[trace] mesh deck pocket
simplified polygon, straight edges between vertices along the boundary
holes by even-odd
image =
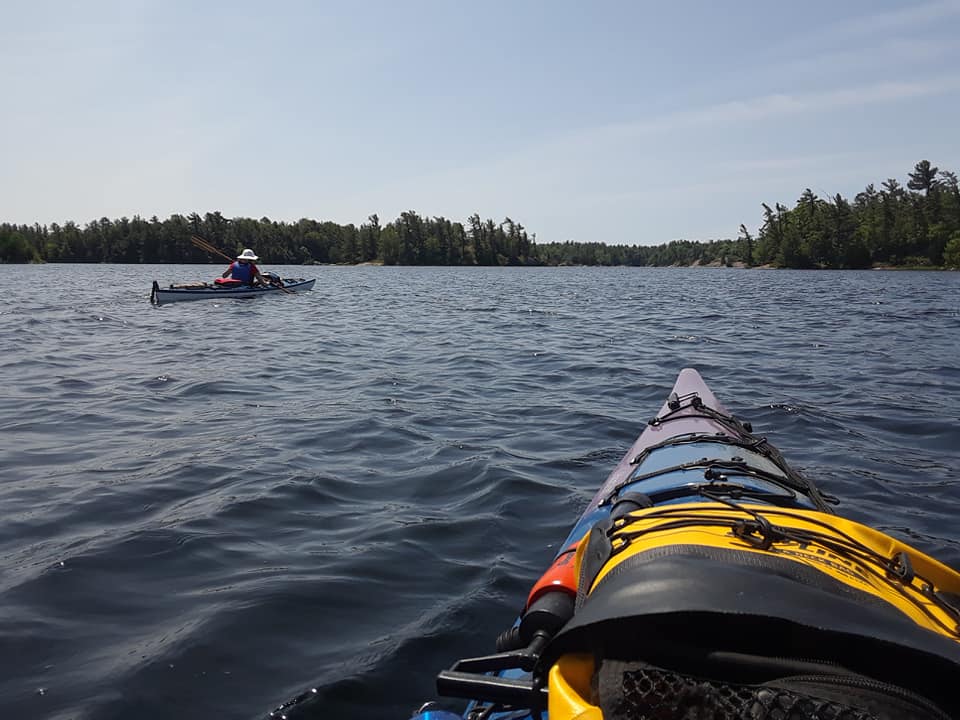
[[[758,685],[739,684],[713,679],[697,678],[643,663],[604,660],[595,679],[604,720],[925,720],[945,716],[926,701],[898,688],[875,683],[859,676],[831,678],[785,678]]]
[[[697,679],[654,668],[646,668],[623,673],[621,699],[611,716],[605,708],[604,717],[637,720],[778,720],[877,720],[874,715],[831,702],[821,701],[794,692],[762,687],[741,686]]]

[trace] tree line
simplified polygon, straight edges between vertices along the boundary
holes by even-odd
[[[874,265],[947,266],[960,268],[960,193],[956,173],[939,169],[923,159],[909,175],[905,188],[894,178],[884,181],[878,191],[871,183],[850,202],[838,194],[826,200],[805,189],[793,208],[763,203],[763,222],[755,237],[741,224],[739,237],[705,241],[676,240],[656,246],[612,245],[596,242],[538,242],[521,224],[507,217],[499,223],[473,214],[465,224],[442,217],[424,217],[411,210],[383,226],[375,213],[359,226],[304,218],[295,222],[278,222],[266,218],[226,218],[219,212],[171,216],[167,219],[138,217],[94,220],[81,227],[74,223],[39,225],[0,224],[0,262],[194,263],[219,262],[193,245],[194,235],[231,254],[250,246],[267,262],[279,264],[356,263],[374,262],[390,265],[609,265],[658,266],[705,264],[770,265],[791,268],[866,268]]]
[[[773,207],[763,203],[763,224],[756,239],[741,225],[740,243],[744,257],[755,263],[797,268],[864,268],[876,265],[941,266],[960,267],[960,191],[956,173],[941,170],[922,159],[908,175],[906,188],[895,177],[884,181],[879,190],[871,183],[850,202],[839,194],[825,200],[807,188],[791,210],[777,202]]]
[[[382,226],[376,213],[359,226],[303,218],[295,223],[273,221],[268,218],[226,218],[219,212],[172,216],[168,219],[132,217],[115,220],[104,218],[79,226],[73,222],[48,226],[0,224],[0,262],[135,263],[201,263],[220,260],[197,248],[191,240],[195,235],[231,255],[248,246],[267,262],[284,264],[347,263],[379,262],[390,265],[514,265],[537,264],[533,240],[522,225],[508,218],[499,223],[472,215],[466,225],[441,217],[428,218],[409,210],[391,223]]]
[[[925,159],[916,164],[904,188],[896,178],[886,179],[879,190],[871,183],[850,202],[839,194],[824,200],[807,188],[792,209],[777,202],[772,207],[763,202],[763,222],[755,237],[741,224],[738,238],[703,241],[678,240],[656,246],[610,246],[599,243],[554,243],[536,246],[538,259],[547,264],[589,264],[659,266],[705,264],[769,265],[786,268],[867,268],[875,266],[948,267],[960,269],[960,194],[956,173],[936,168]]]

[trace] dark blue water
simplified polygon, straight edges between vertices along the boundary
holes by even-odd
[[[220,266],[48,266],[0,266],[3,398],[0,411],[0,716],[67,719],[256,718],[310,687],[318,691],[309,717],[402,719],[434,693],[434,673],[462,655],[488,653],[598,485],[657,410],[682,366],[696,367],[727,406],[777,443],[794,466],[843,499],[842,512],[909,540],[947,562],[960,567],[960,273],[742,271],[717,269],[590,269],[286,268],[284,273],[319,277],[313,293],[235,301],[148,305],[149,283],[209,279]]]

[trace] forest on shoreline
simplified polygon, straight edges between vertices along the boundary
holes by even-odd
[[[310,264],[317,263],[406,265],[507,266],[607,265],[652,266],[723,265],[853,269],[879,266],[940,267],[960,268],[960,190],[956,174],[922,161],[917,163],[904,188],[894,177],[883,182],[879,191],[871,183],[850,202],[840,195],[825,200],[806,188],[793,208],[763,203],[763,222],[755,238],[742,224],[738,238],[703,241],[676,240],[655,246],[605,244],[597,242],[537,242],[522,225],[506,217],[501,223],[473,214],[465,224],[442,217],[424,217],[413,211],[404,212],[395,220],[383,226],[375,213],[359,226],[303,218],[296,222],[273,221],[268,218],[226,218],[219,212],[172,216],[165,220],[141,217],[93,220],[81,227],[74,223],[43,225],[0,224],[0,262],[129,263],[194,263],[221,262],[193,245],[194,235],[231,254],[250,246],[266,262],[277,264]]]

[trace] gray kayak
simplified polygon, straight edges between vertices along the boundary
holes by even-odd
[[[317,279],[291,278],[284,278],[282,287],[270,285],[264,286],[243,286],[237,287],[223,286],[207,283],[199,283],[176,285],[172,284],[168,287],[160,287],[157,281],[153,282],[150,298],[152,303],[157,305],[177,301],[229,299],[245,299],[258,297],[269,294],[286,294],[311,290]]]

